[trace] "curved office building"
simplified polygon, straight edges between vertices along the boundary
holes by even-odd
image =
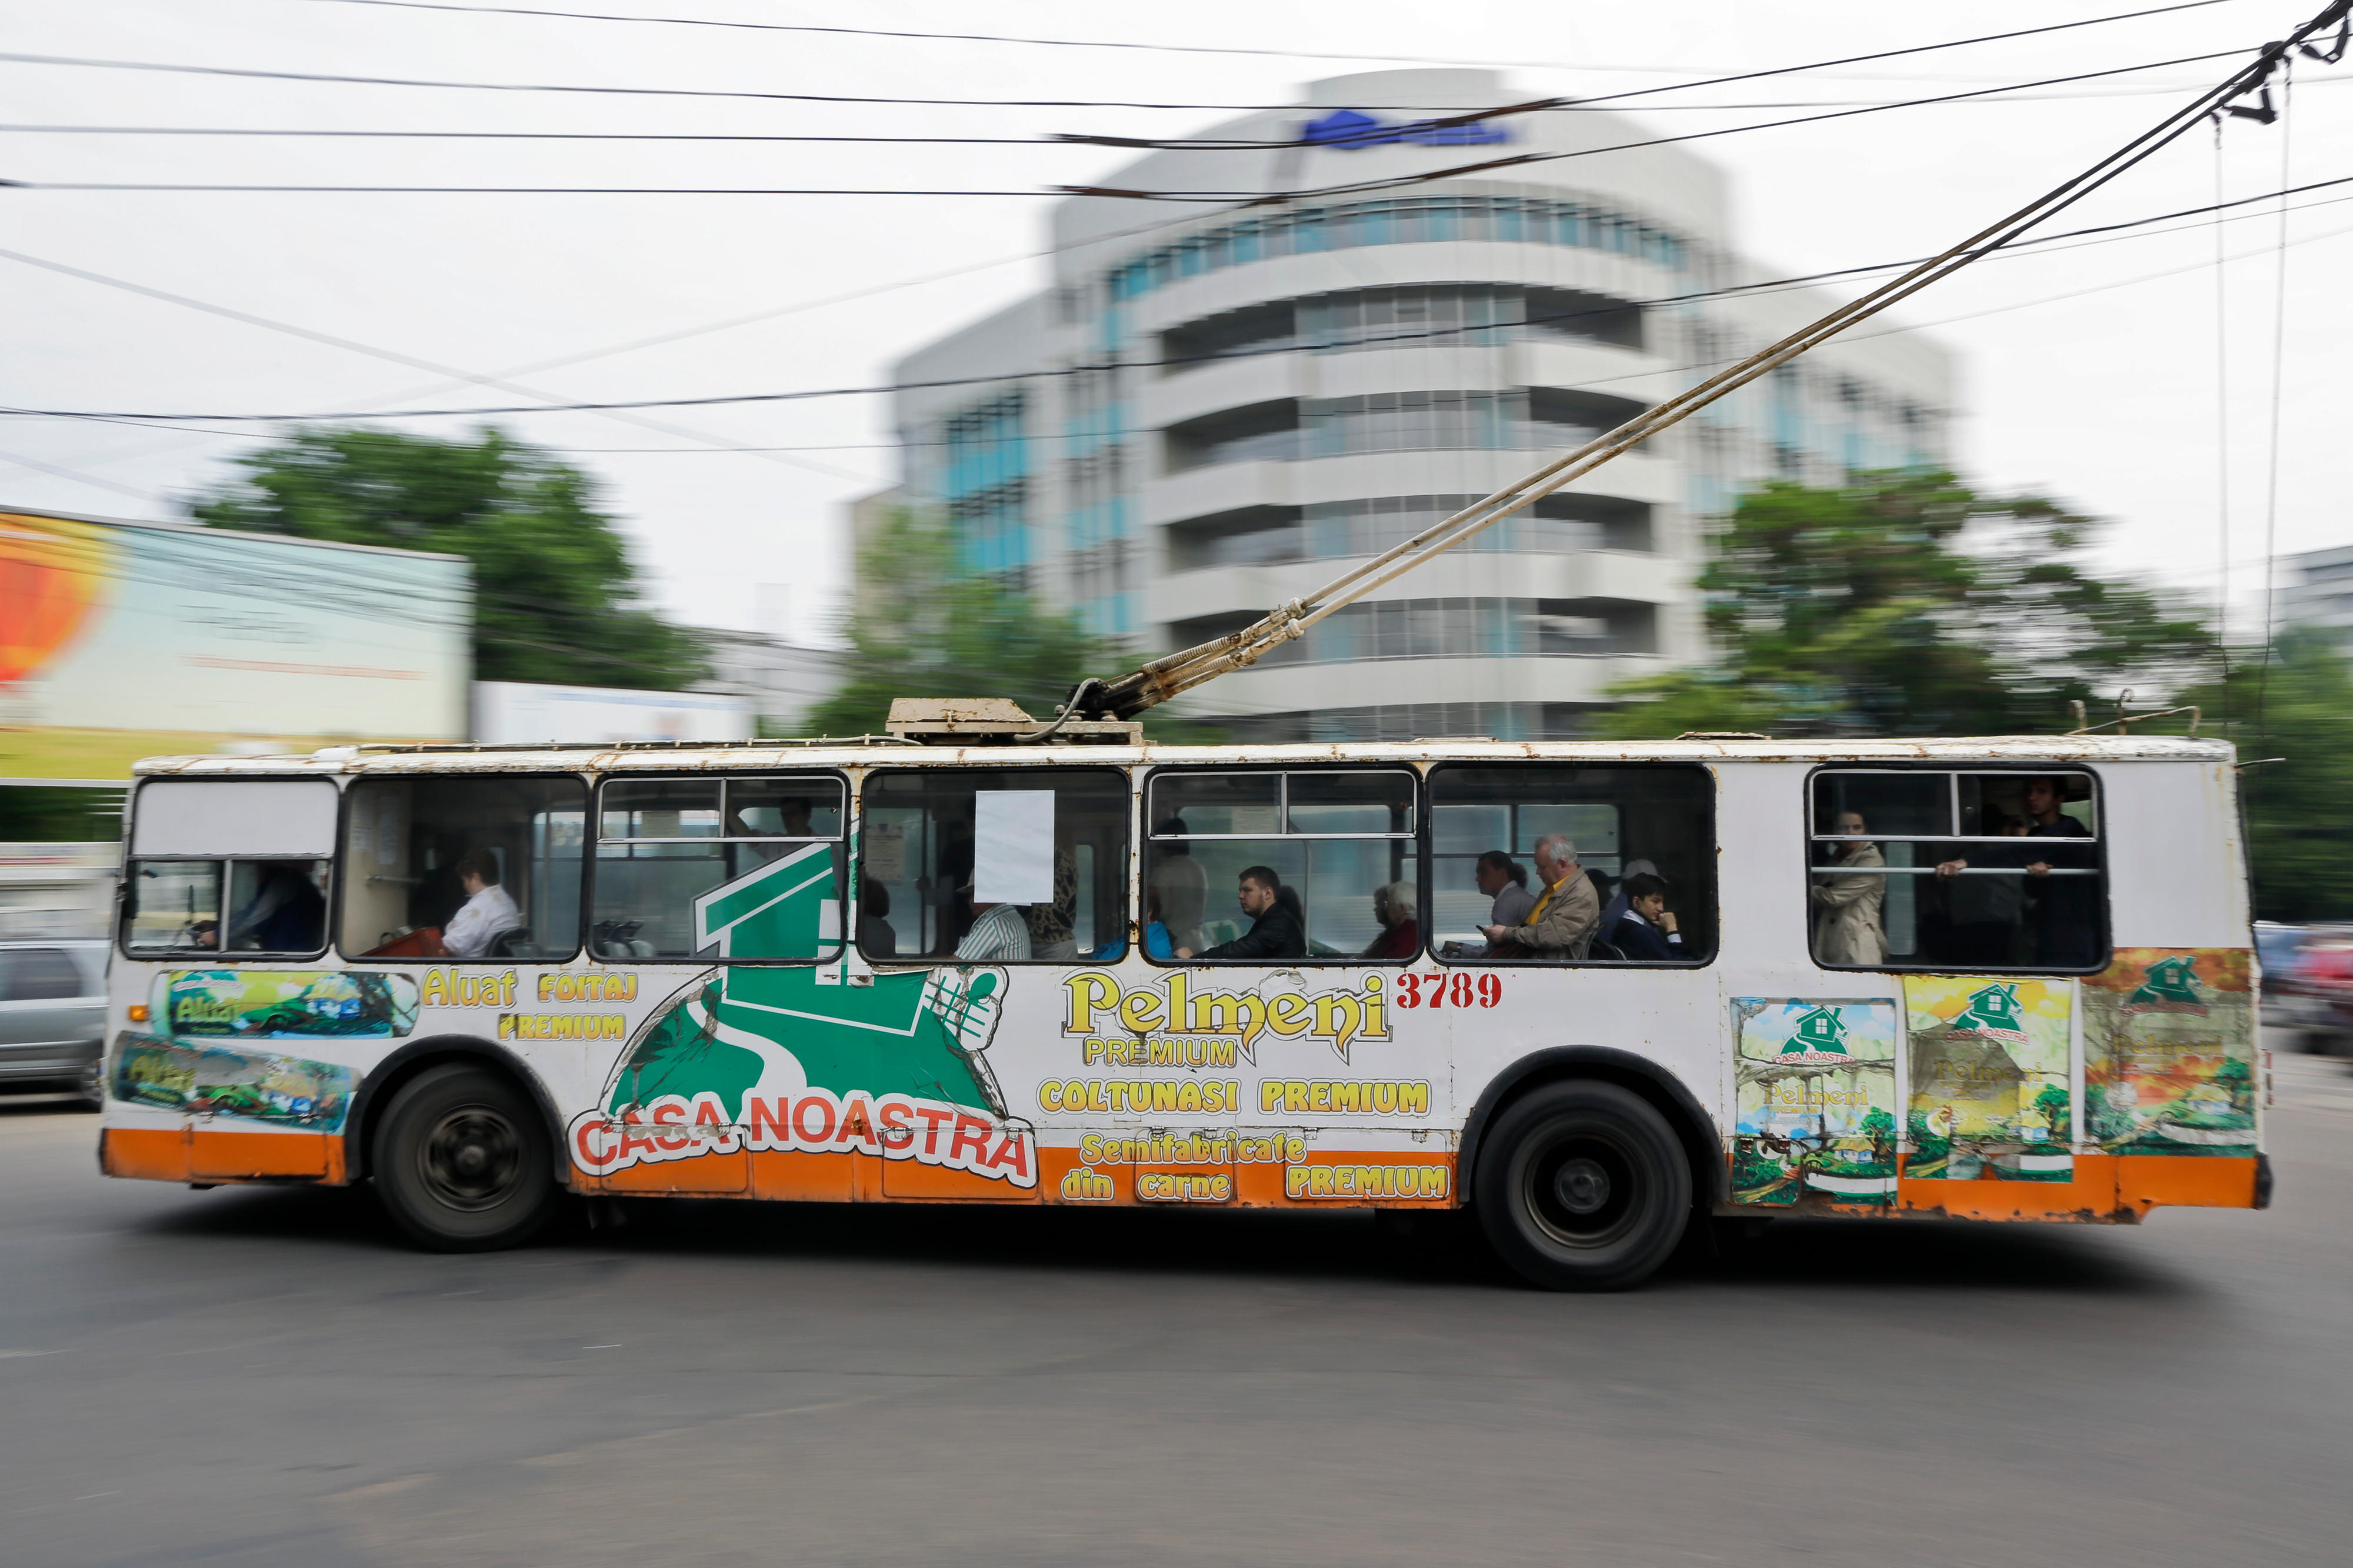
[[[1495,73],[1449,69],[1381,72],[1316,82],[1299,110],[1250,115],[1200,133],[1200,141],[1311,144],[1153,152],[1104,182],[1113,190],[1235,194],[1236,200],[1188,204],[1090,195],[1054,209],[1052,287],[902,359],[898,383],[965,383],[900,393],[894,408],[905,477],[892,499],[951,518],[967,570],[1002,574],[1142,653],[1163,652],[1230,631],[1831,306],[1815,289],[1725,293],[1773,277],[1733,252],[1719,173],[1678,146],[1603,151],[1651,132],[1613,112],[1551,110],[1454,124],[1424,123],[1519,101]],[[1212,682],[1173,710],[1218,722],[1236,740],[1572,737],[1615,682],[1705,657],[1695,577],[1708,526],[1743,489],[1775,476],[1833,483],[1853,469],[1945,462],[1951,366],[1933,342],[1875,322],[1862,337],[1818,351],[1323,623],[1252,669]],[[1534,161],[1384,190],[1341,190],[1526,154]],[[1249,205],[1250,192],[1300,194]]]

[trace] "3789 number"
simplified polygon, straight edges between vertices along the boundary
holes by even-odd
[[[1493,1007],[1500,1004],[1503,987],[1501,975],[1491,973],[1477,975],[1460,972],[1451,973],[1421,974],[1404,973],[1398,977],[1398,1005],[1404,1007]]]

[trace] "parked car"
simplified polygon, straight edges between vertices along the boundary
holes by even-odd
[[[2275,987],[2267,981],[2264,990],[2276,998],[2269,1016],[2275,1022],[2303,1032],[2303,1048],[2330,1055],[2353,1054],[2353,931],[2333,926],[2302,928],[2302,940]]]
[[[104,941],[0,940],[0,1089],[72,1090],[94,1109],[102,1102],[102,1043],[105,1000],[104,984],[108,945]]]
[[[2263,999],[2268,1004],[2284,994],[2285,984],[2293,975],[2302,949],[2313,933],[2306,926],[2271,921],[2255,921],[2252,929],[2262,975],[2261,981]]]

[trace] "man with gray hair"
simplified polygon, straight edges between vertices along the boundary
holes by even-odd
[[[1583,957],[1598,927],[1601,905],[1590,880],[1583,874],[1573,842],[1565,835],[1555,833],[1543,836],[1535,846],[1534,861],[1546,889],[1519,926],[1494,925],[1482,928],[1489,942],[1487,956],[1495,959],[1567,960]]]

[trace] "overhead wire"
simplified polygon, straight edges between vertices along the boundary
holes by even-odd
[[[1139,360],[1108,360],[1024,372],[840,387],[671,398],[438,408],[259,414],[212,414],[186,411],[65,410],[15,407],[0,412],[67,417],[98,413],[111,418],[264,423],[311,420],[427,417],[467,418],[514,414],[582,412],[799,401],[844,396],[874,395],[1099,373],[1113,368],[1148,369],[1242,356],[1233,353]],[[1919,264],[1917,260],[1882,262],[1788,278],[1620,302],[1603,309],[1674,304],[1730,298]],[[2210,213],[2217,208],[2203,206],[2057,233],[2021,244],[2045,244],[2063,239],[2100,235]],[[2218,205],[2234,207],[2353,184],[2351,174],[2236,199]],[[56,270],[161,296],[164,292],[2,249],[0,258],[24,260]],[[195,301],[195,307],[331,342],[337,339]],[[418,363],[388,352],[362,347],[359,351]]]
[[[940,189],[853,187],[456,185],[275,184],[225,182],[100,182],[0,179],[0,187],[56,192],[248,194],[519,195],[979,197],[997,198],[1060,195],[1192,205],[1230,205],[1240,208],[1390,191],[1524,166],[1851,118],[1859,115],[1962,101],[2000,89],[1987,89],[1883,102],[1783,119],[1571,150],[1522,153],[1413,174],[1273,192],[1253,189],[1156,191],[1090,184],[1059,184],[1039,189]],[[2236,48],[2010,85],[2010,90],[2112,77],[2246,53]],[[1157,146],[1148,140],[1072,134],[1058,139],[1089,145]],[[1269,150],[1301,145],[1287,142],[1223,143],[1213,150]],[[1542,105],[1527,105],[1460,117],[1467,121]]]
[[[1852,334],[1841,342],[1858,342],[1921,331],[2102,293],[2207,269],[2211,263],[2200,261],[1963,313]],[[1508,331],[1515,327],[1545,324],[1591,312],[1567,312],[1516,322],[1444,328],[1323,343],[1242,351],[1182,363],[1215,363],[1261,354],[1318,353],[1410,345],[1414,340]],[[153,422],[147,416],[17,409],[0,405],[0,417],[65,418],[142,430],[166,430],[222,439],[291,442],[307,438],[302,432],[259,434]],[[1718,358],[1561,383],[1558,390],[1579,391],[1721,367],[1736,361]],[[945,447],[957,444],[944,440],[902,440],[873,443],[843,443],[731,448],[745,451],[790,452],[883,451]],[[554,446],[509,437],[514,444],[540,453],[560,456],[634,455],[711,455],[702,448]],[[1112,441],[1160,433],[1158,427],[1137,426],[1030,437],[1034,443],[1050,446],[1056,441]],[[2290,240],[2291,247],[2353,235],[2353,226]],[[2270,242],[2231,258],[2242,260],[2270,254],[2274,247]],[[2290,210],[2298,211],[2332,203],[2306,204]],[[1151,368],[1130,361],[1119,368]],[[1024,379],[1019,374],[988,380]],[[1883,270],[1911,264],[1887,263]]]
[[[2275,634],[2274,620],[2277,570],[2276,542],[2283,424],[2288,235],[2288,207],[2284,198],[2279,214],[2274,282],[2274,310],[2268,461],[2263,550],[2264,564],[2261,653],[2255,701],[2255,727],[2259,747],[2267,742],[2266,713],[2267,684]],[[2283,187],[2291,172],[2291,133],[2295,61],[2292,54],[2284,60],[2279,113]]]
[[[2227,261],[2221,205],[2226,189],[2223,134],[2226,116],[2213,115],[2214,187],[2217,205],[2214,212],[2215,363],[2218,570],[2216,635],[2222,722],[2227,727],[2231,715],[2230,658],[2228,637],[2231,554],[2227,292]]]
[[[0,123],[0,134],[417,141],[481,141],[690,143],[1029,146],[1062,147],[1103,144],[1062,134],[1012,136],[734,132],[605,132],[315,127]],[[1655,103],[1640,106],[1641,112],[1734,112],[1756,110],[1901,107],[1921,100],[1878,98],[1698,103]],[[2007,85],[1957,101],[1982,105],[2030,102],[2070,102],[2098,99],[2167,95],[2185,90],[2181,83],[2170,82],[2111,91],[2019,95]],[[1321,141],[1244,142],[1167,138],[1148,141],[1151,150],[1235,150],[1306,148],[1334,145]],[[1550,112],[1621,113],[1617,107],[1588,101],[1569,101],[1552,106]],[[2303,88],[2353,81],[2353,74],[2306,79]],[[1317,106],[1293,105],[1305,111]]]
[[[723,89],[654,88],[587,84],[504,83],[368,76],[0,52],[0,62],[146,71],[350,85],[377,85],[461,90],[731,99],[766,101],[972,107],[1097,108],[1252,112],[1297,110],[1301,105],[1079,100],[980,100],[834,94],[796,94]],[[2103,25],[2226,3],[2222,0],[2183,0],[2174,5],[1790,66],[1764,68],[1574,100],[1602,102],[1851,65]],[[1355,107],[1427,110],[1429,105],[1366,104]]]
[[[1122,40],[1079,39],[974,33],[958,33],[590,12],[503,5],[466,5],[427,0],[323,0],[332,3],[466,15],[500,16],[897,39],[1304,59],[1347,59],[1431,66],[1604,70],[1672,69],[1676,68],[1597,67],[1583,62],[1451,59],[1335,51],[1293,50],[1269,47],[1157,44]],[[2026,36],[2204,7],[2224,0],[2189,0],[2180,4],[1932,46],[1890,51],[1827,63],[1835,66]]]
[[[1150,192],[1103,186],[1054,186],[1060,193],[1135,200],[1231,202],[1245,206],[1385,191],[1521,166],[1851,118],[1863,114],[1962,101],[2003,89],[1985,89],[1904,100],[1791,118],[1558,152],[1517,153],[1428,172],[1274,193],[1228,192],[1204,193]],[[2124,75],[2185,63],[2244,56],[2244,47],[2010,85],[2008,90]]]
[[[1047,186],[1044,191],[973,191],[969,188],[875,188],[871,186],[409,186],[230,182],[56,182],[52,179],[0,179],[0,185],[25,191],[129,191],[291,195],[917,195],[920,199],[967,195],[971,198],[1024,198],[1029,195],[1095,195],[1101,198],[1250,207],[1387,191],[1535,164],[1741,134],[1959,101],[1999,91],[1989,88],[1890,101],[1757,122],[1543,153],[1514,153],[1409,174],[1281,191],[1142,191],[1123,186]],[[2010,84],[2010,89],[2059,85],[2245,54],[2245,49],[2217,49],[2209,53]],[[1097,146],[1161,146],[1143,139],[1071,134],[1058,141]],[[1261,151],[1303,145],[1295,142],[1214,143],[1214,151]],[[1535,106],[1503,106],[1462,120],[1481,120]]]

